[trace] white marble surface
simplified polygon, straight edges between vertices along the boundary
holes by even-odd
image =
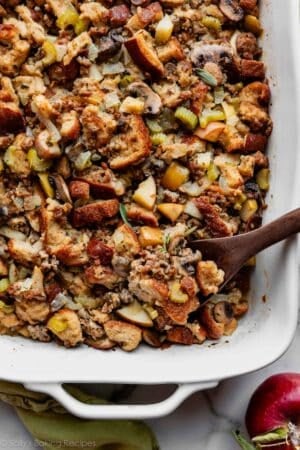
[[[299,326],[293,344],[285,355],[279,360],[269,367],[252,374],[243,376],[223,382],[219,387],[213,390],[196,394],[189,399],[174,413],[167,417],[149,422],[157,434],[162,450],[239,450],[231,435],[231,431],[236,428],[243,429],[243,420],[247,404],[251,394],[260,382],[271,374],[286,371],[299,371],[300,333],[300,324]],[[17,450],[21,449],[32,450],[38,448],[17,418],[12,408],[0,402],[0,450]]]

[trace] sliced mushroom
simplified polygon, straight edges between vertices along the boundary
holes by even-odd
[[[224,301],[220,301],[222,302],[217,303],[214,308],[213,313],[215,320],[219,323],[227,324],[230,323],[234,315],[233,307],[232,307],[231,303]]]
[[[149,114],[157,114],[161,111],[162,103],[160,96],[153,91],[148,85],[142,82],[135,82],[130,84],[128,88],[130,94],[142,97],[145,101],[144,109],[144,113]]]
[[[236,0],[220,0],[219,7],[222,12],[226,17],[232,21],[237,22],[243,19],[244,15],[244,11],[239,4],[240,3]]]
[[[237,82],[240,78],[240,69],[236,60],[234,56],[234,51],[232,47],[226,43],[217,41],[212,42],[203,44],[199,42],[194,45],[190,53],[190,57],[192,61],[195,66],[203,68],[207,62],[213,62],[219,65],[223,70],[226,74],[230,82]]]
[[[61,151],[59,145],[56,143],[52,143],[51,138],[49,131],[45,129],[36,136],[35,142],[35,146],[37,150],[38,154],[39,157],[43,159],[51,159],[59,157],[61,155]]]
[[[66,203],[71,203],[72,205],[72,200],[70,195],[69,190],[64,180],[61,175],[57,174],[51,174],[50,176],[49,174],[49,179],[50,183],[54,185],[56,190],[56,195],[57,199],[62,201]]]

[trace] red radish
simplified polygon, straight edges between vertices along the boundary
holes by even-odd
[[[246,426],[252,441],[258,445],[258,448],[270,448],[276,450],[300,450],[300,374],[294,373],[285,373],[272,376],[263,382],[254,393],[249,404],[246,415]]]

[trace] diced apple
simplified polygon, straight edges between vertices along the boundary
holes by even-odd
[[[189,179],[189,170],[185,167],[175,162],[173,162],[167,169],[161,181],[162,186],[168,189],[172,190],[176,190]]]
[[[142,247],[161,245],[163,242],[163,236],[162,232],[159,228],[155,228],[146,226],[140,228],[139,240]]]
[[[165,203],[158,205],[158,209],[162,214],[173,222],[175,222],[182,213],[184,209],[184,205],[171,203]]]
[[[156,185],[153,177],[151,176],[142,182],[141,182],[138,188],[134,193],[133,196],[133,200],[140,205],[149,210],[152,210],[154,207],[156,199]]]
[[[197,130],[193,133],[201,139],[211,142],[217,142],[219,137],[224,130],[225,128],[225,124],[221,122],[210,122],[205,129],[200,127],[196,129]]]
[[[150,34],[144,30],[140,30],[135,33],[133,37],[129,39],[124,43],[126,47],[133,60],[142,70],[151,74],[156,77],[161,77],[164,73],[164,67],[161,61],[160,61],[152,43],[152,38]]]
[[[135,301],[135,302],[116,311],[117,314],[122,318],[137,325],[139,325],[143,327],[151,327],[153,324],[152,320],[149,315],[139,302]]]

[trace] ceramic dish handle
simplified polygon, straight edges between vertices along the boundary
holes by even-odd
[[[54,398],[72,414],[75,416],[86,419],[147,419],[161,417],[167,415],[172,412],[187,398],[192,394],[198,391],[212,388],[218,385],[218,380],[212,382],[184,384],[179,384],[176,390],[166,399],[160,402],[152,404],[138,405],[131,404],[129,405],[108,404],[102,405],[91,405],[83,403],[74,398],[65,390],[61,384],[51,383],[28,383],[24,386],[30,390],[47,394]]]

